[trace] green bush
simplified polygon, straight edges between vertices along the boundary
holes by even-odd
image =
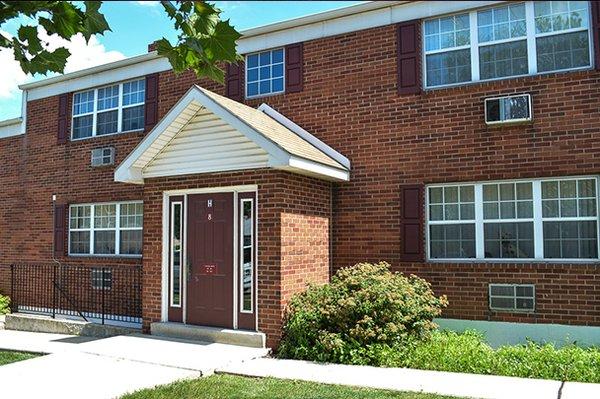
[[[391,273],[388,263],[383,262],[376,264],[363,263],[338,271],[329,284],[309,287],[306,291],[293,297],[288,307],[284,323],[282,340],[278,352],[280,357],[327,362],[378,365],[394,355],[394,348],[413,341],[417,342],[426,339],[436,327],[432,320],[441,313],[441,309],[447,305],[446,297],[436,297],[426,281],[415,276],[406,277],[399,273]]]
[[[6,314],[10,313],[10,299],[8,296],[4,296],[0,294],[0,315]]]
[[[487,344],[480,333],[473,331],[461,333],[446,331],[434,332],[430,340],[396,348],[393,355],[388,357],[382,364],[391,367],[403,367],[442,371],[500,375],[520,377],[600,383],[600,348],[593,347],[585,348],[570,344],[558,349],[554,344],[538,344],[531,341],[522,345],[503,346],[495,350]]]

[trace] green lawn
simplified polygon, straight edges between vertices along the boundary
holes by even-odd
[[[0,351],[0,366],[11,363],[29,359],[36,357],[39,355],[28,353],[9,351]]]
[[[195,399],[199,398],[206,399],[249,399],[253,398],[268,399],[390,399],[450,399],[450,397],[437,395],[357,388],[342,386],[318,384],[307,382],[266,378],[251,378],[227,375],[213,375],[213,376],[192,380],[182,381],[152,389],[141,390],[124,396],[121,399]]]

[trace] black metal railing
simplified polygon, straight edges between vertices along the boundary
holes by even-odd
[[[120,323],[141,324],[142,312],[141,296],[142,292],[142,269],[140,265],[100,266],[56,264],[15,264],[10,266],[11,280],[11,301],[14,311],[47,314],[53,317],[60,316],[78,317],[91,322],[116,324]]]

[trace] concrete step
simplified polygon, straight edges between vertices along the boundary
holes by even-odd
[[[5,315],[0,315],[0,330],[3,330],[5,325]]]
[[[95,337],[101,338],[119,335],[125,335],[135,333],[139,333],[140,329],[119,326],[105,325],[77,320],[63,319],[54,319],[48,316],[19,313],[6,315],[5,326],[5,330],[10,330],[51,333],[73,335]]]
[[[257,348],[265,348],[265,334],[259,332],[243,330],[236,330],[213,327],[189,325],[171,322],[158,322],[156,323],[151,323],[150,329],[152,335],[165,337],[227,344]]]

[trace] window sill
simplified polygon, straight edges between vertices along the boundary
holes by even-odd
[[[287,93],[284,91],[280,91],[282,92],[277,92],[259,95],[253,96],[245,96],[244,99],[249,101],[251,100],[262,99],[270,97],[285,95]]]
[[[587,66],[585,67],[554,71],[543,72],[534,74],[528,74],[504,77],[459,83],[429,87],[423,86],[423,93],[434,93],[434,92],[445,89],[451,89],[463,87],[471,87],[475,85],[492,84],[502,82],[509,82],[513,80],[541,77],[546,77],[550,75],[557,74],[555,75],[563,74],[587,71],[593,71],[595,66]]]
[[[124,255],[118,254],[120,255],[102,254],[68,254],[67,256],[70,258],[86,258],[97,259],[101,258],[116,259],[140,259],[144,256],[142,255]]]
[[[475,259],[470,258],[466,259],[427,259],[425,263],[437,264],[460,263],[483,264],[584,264],[600,264],[600,259]]]
[[[73,139],[71,136],[70,141],[72,142],[76,142],[88,140],[93,139],[97,139],[105,137],[110,137],[119,135],[123,135],[137,133],[143,133],[145,129],[141,127],[141,129],[132,130],[107,134],[101,135],[92,136],[80,138]]]
[[[514,314],[519,316],[530,315],[532,316],[535,315],[535,310],[529,310],[509,309],[500,309],[490,308],[489,310],[495,314],[500,314],[498,313],[507,314]]]

